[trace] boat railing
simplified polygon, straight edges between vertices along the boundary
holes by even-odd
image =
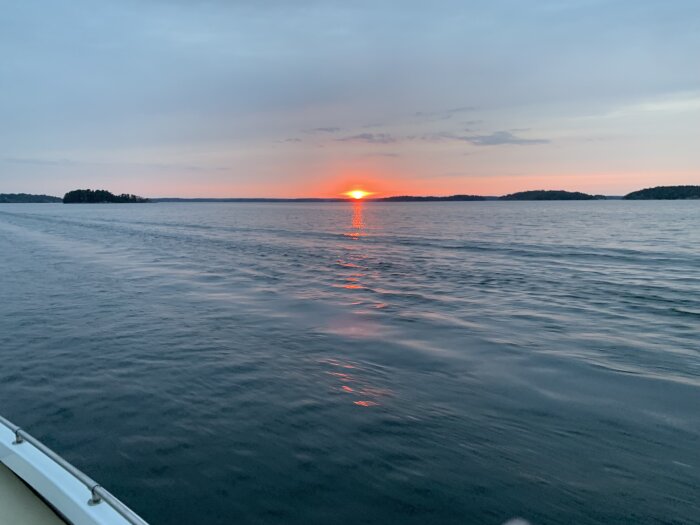
[[[115,496],[83,472],[67,461],[36,438],[27,432],[0,415],[0,423],[9,429],[14,434],[15,438],[14,445],[21,445],[26,442],[30,444],[65,470],[87,487],[91,494],[88,505],[97,505],[104,501],[126,520],[133,525],[149,525]]]

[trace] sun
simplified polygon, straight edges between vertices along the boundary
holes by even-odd
[[[343,193],[347,196],[357,200],[363,199],[363,198],[372,194],[373,193],[369,192],[363,190],[355,189],[357,190],[353,190]]]

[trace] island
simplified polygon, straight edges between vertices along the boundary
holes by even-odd
[[[453,195],[451,196],[396,196],[372,199],[371,200],[382,202],[432,202],[455,201],[484,201],[489,199],[487,197],[474,195]]]
[[[38,195],[22,193],[0,193],[0,203],[59,203],[63,200],[61,198],[42,194]]]
[[[625,195],[623,199],[634,200],[650,200],[654,199],[665,200],[694,199],[700,199],[700,186],[694,185],[680,185],[678,186],[661,186],[639,190]]]
[[[510,194],[500,197],[500,200],[521,201],[540,201],[563,200],[591,200],[604,199],[607,197],[600,195],[592,195],[580,192],[572,192],[561,190],[533,190],[529,191],[524,191]]]
[[[501,196],[486,196],[466,194],[460,194],[445,196],[421,196],[403,195],[383,197],[363,198],[362,201],[379,202],[448,202],[471,201],[561,201],[624,199],[630,200],[675,199],[700,200],[700,185],[679,185],[677,186],[661,186],[634,191],[624,196],[616,196],[594,195],[576,191],[554,190],[535,190],[523,191]],[[226,202],[249,203],[313,203],[354,202],[358,200],[349,197],[321,198],[308,197],[295,198],[145,198],[131,194],[122,194],[116,195],[106,190],[77,189],[66,193],[63,199],[47,195],[36,195],[21,193],[0,193],[0,203],[124,203],[169,202]]]
[[[451,196],[398,196],[355,199],[351,197],[335,198],[174,198],[170,197],[166,198],[157,198],[149,199],[153,202],[225,202],[248,203],[320,203],[343,202],[356,202],[359,200],[373,202],[412,202],[455,201],[473,201],[496,200],[498,197],[488,197],[472,195],[453,195]]]
[[[262,197],[244,198],[191,198],[169,197],[150,198],[149,202],[184,203],[316,203],[339,202],[345,202],[353,199],[343,198],[266,198]]]
[[[79,189],[68,192],[63,196],[63,204],[82,203],[144,203],[151,201],[145,198],[130,194],[125,194],[115,195],[108,191],[102,190]]]

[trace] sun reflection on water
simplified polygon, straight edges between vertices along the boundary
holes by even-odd
[[[364,228],[363,215],[363,203],[359,202],[353,203],[353,208],[352,227],[355,229],[360,230]]]
[[[351,222],[351,231],[344,234],[345,236],[357,239],[365,234],[363,231],[365,227],[363,216],[363,202],[357,201],[353,203],[353,210]]]
[[[391,396],[391,392],[387,389],[374,387],[369,383],[366,370],[359,366],[340,359],[328,358],[320,361],[332,369],[325,372],[330,376],[334,377],[339,383],[334,386],[337,391],[348,395],[348,400],[357,406],[366,407],[370,407],[379,406],[381,398]],[[352,373],[338,371],[338,369],[352,370]]]

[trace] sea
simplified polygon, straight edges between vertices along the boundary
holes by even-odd
[[[406,524],[699,524],[700,518],[700,201],[604,201],[579,202],[297,203],[0,204],[0,413],[38,438],[111,491],[152,524]]]

